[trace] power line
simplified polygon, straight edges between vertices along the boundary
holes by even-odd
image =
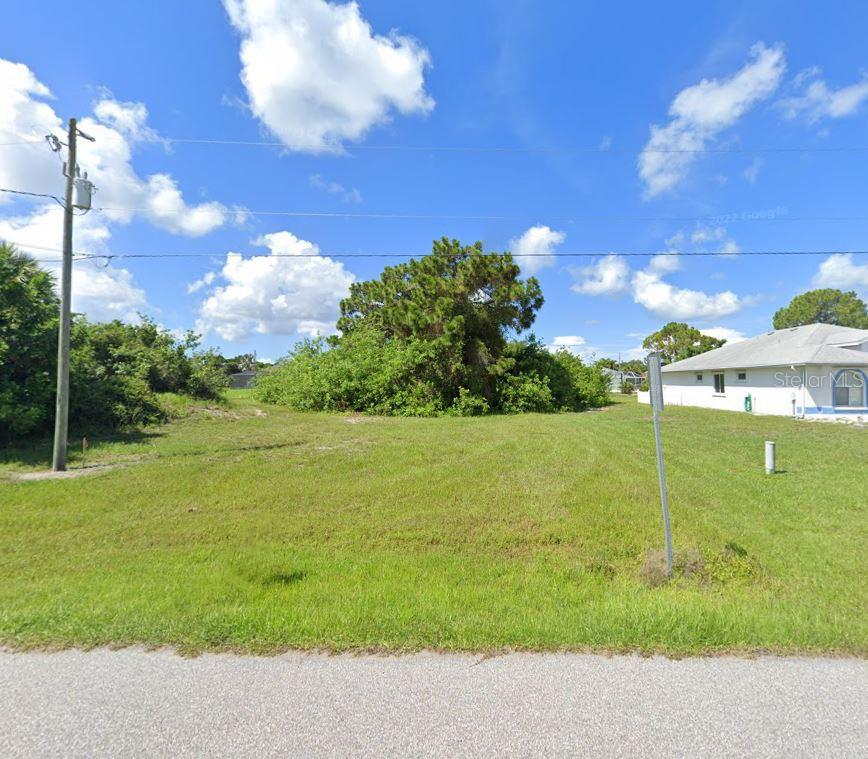
[[[510,253],[514,259],[531,258],[593,258],[614,255],[626,257],[648,257],[658,255],[680,257],[721,257],[720,253],[704,251],[663,252],[657,251],[633,251],[617,253],[610,251],[590,251],[516,254]],[[421,257],[434,255],[430,252],[328,252],[293,254],[256,253],[251,255],[285,258],[316,258],[320,257],[339,258],[392,258]],[[99,255],[83,254],[87,257],[135,259],[156,258],[209,257],[217,256],[222,257],[228,253],[170,252],[168,253],[134,253]],[[735,258],[742,256],[754,257],[761,256],[827,256],[839,254],[868,255],[867,251],[748,251],[725,257]],[[494,255],[508,255],[504,252],[498,252]]]
[[[17,195],[52,199],[62,206],[64,205],[60,198],[52,194],[31,192],[5,188],[0,188],[0,192]]]
[[[367,151],[440,152],[527,153],[539,153],[636,154],[646,153],[657,154],[708,154],[801,153],[808,152],[829,153],[868,152],[867,146],[736,147],[682,149],[678,148],[605,148],[586,146],[484,146],[462,145],[451,146],[443,145],[390,145],[358,144],[346,146],[335,142],[323,147],[337,151],[361,150]],[[288,144],[280,141],[239,140],[216,138],[192,138],[160,137],[161,141],[173,144],[196,144],[218,146],[272,147],[293,150],[311,150],[311,145]]]
[[[251,253],[245,254],[234,251],[208,252],[183,252],[177,251],[157,252],[95,253],[76,251],[77,260],[97,259],[102,260],[213,257],[222,258],[231,252],[244,256],[265,256],[271,258],[315,258],[319,257],[340,258],[392,258],[421,257],[433,255],[430,251],[382,252],[325,252],[290,254],[268,253]],[[516,254],[511,252],[512,258],[590,258],[611,255],[626,257],[649,257],[659,255],[677,257],[722,257],[729,258],[775,256],[801,256],[868,255],[868,250],[767,250],[745,251],[732,255],[724,255],[720,253],[700,250],[696,251],[633,251],[617,252],[610,250],[603,251],[588,251]],[[6,242],[24,249],[32,249],[53,252],[62,252],[59,248],[36,245],[13,241]],[[494,255],[508,255],[504,251]]]
[[[241,215],[260,216],[275,216],[297,218],[334,218],[388,220],[443,220],[476,221],[536,221],[545,220],[555,222],[610,221],[619,222],[631,221],[642,222],[700,222],[728,224],[746,221],[840,222],[868,221],[868,216],[791,216],[772,209],[761,212],[746,212],[735,214],[721,214],[702,216],[665,216],[615,215],[609,214],[573,216],[554,216],[544,213],[532,215],[440,214],[407,213],[294,211],[250,210],[236,204],[231,210]],[[150,209],[108,206],[91,209],[100,212],[146,213]]]
[[[803,146],[786,147],[758,146],[685,148],[615,147],[555,145],[443,145],[354,144],[347,145],[336,142],[323,145],[323,152],[340,152],[355,151],[388,152],[493,153],[499,154],[512,153],[554,153],[634,155],[639,154],[776,154],[868,152],[868,145],[830,146]],[[307,144],[289,143],[278,140],[251,140],[216,138],[158,137],[152,141],[165,144],[280,148],[285,150],[306,151],[319,147]],[[21,140],[0,143],[0,147],[43,144],[44,140]]]
[[[577,216],[550,215],[545,213],[516,215],[500,214],[444,214],[377,212],[337,212],[294,210],[251,210],[237,204],[233,205],[222,204],[234,212],[244,215],[257,216],[273,216],[295,218],[333,218],[387,220],[446,220],[469,221],[529,221],[576,222],[597,221],[624,222],[671,222],[675,223],[700,222],[719,224],[728,224],[751,221],[824,222],[843,222],[868,221],[868,216],[861,215],[843,216],[793,216],[778,208],[755,212],[722,213],[702,216],[667,216],[612,214],[588,214]],[[151,209],[135,207],[103,206],[90,209],[99,212],[148,213]],[[50,198],[62,204],[59,198],[52,194],[32,192],[0,187],[0,192],[26,196]]]

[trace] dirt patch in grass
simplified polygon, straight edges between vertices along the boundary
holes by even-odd
[[[95,474],[128,465],[125,463],[113,463],[111,464],[95,464],[62,471],[43,470],[30,472],[14,473],[10,474],[10,479],[17,481],[34,481],[64,479],[71,479],[83,476]]]
[[[672,579],[679,578],[690,578],[705,579],[705,562],[700,552],[694,549],[685,549],[673,552],[672,569]],[[666,553],[661,548],[646,552],[639,570],[640,578],[651,587],[657,587],[666,583],[669,579],[666,572]]]
[[[672,579],[691,579],[703,584],[742,584],[755,582],[761,580],[765,574],[759,562],[748,554],[747,550],[733,541],[728,541],[722,550],[704,554],[696,549],[686,549],[673,552]],[[657,587],[667,583],[665,550],[654,550],[646,552],[639,570],[640,578],[650,587]]]
[[[200,414],[216,418],[232,420],[237,420],[243,418],[239,413],[227,409],[214,406],[189,406],[189,414]]]

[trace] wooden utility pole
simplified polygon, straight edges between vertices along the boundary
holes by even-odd
[[[55,425],[52,465],[53,471],[65,471],[67,462],[68,412],[69,408],[69,365],[71,314],[71,289],[73,246],[73,204],[74,182],[76,170],[76,148],[77,130],[76,119],[70,118],[68,129],[68,158],[66,166],[66,183],[63,224],[63,244],[61,286],[60,290],[61,304],[58,341],[57,385]]]

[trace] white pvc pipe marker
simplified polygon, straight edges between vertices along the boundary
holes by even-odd
[[[775,442],[771,441],[765,441],[765,470],[766,474],[773,474],[776,470],[776,460]]]

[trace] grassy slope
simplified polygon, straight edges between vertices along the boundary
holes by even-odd
[[[700,550],[708,562],[705,574],[650,588],[639,576],[643,556],[662,542],[650,412],[631,400],[598,413],[462,419],[373,418],[354,424],[337,415],[298,414],[268,407],[266,416],[255,416],[253,402],[236,393],[227,416],[194,415],[138,439],[96,447],[91,460],[139,460],[134,465],[66,481],[0,482],[0,641],[13,646],[124,643],[173,644],[185,650],[228,648],[263,651],[284,647],[492,649],[632,649],[681,653],[720,650],[834,651],[868,653],[865,588],[868,437],[865,430],[693,409],[667,409],[663,429],[676,548]],[[776,439],[783,475],[762,474],[763,440]],[[20,451],[0,456],[0,473],[19,467]],[[725,546],[733,542],[748,552],[744,557]]]

